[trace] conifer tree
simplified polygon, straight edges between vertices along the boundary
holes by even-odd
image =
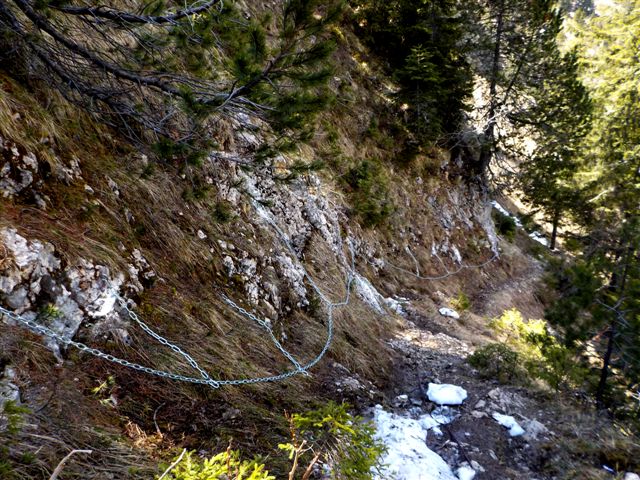
[[[247,15],[223,0],[193,2],[161,1],[133,2],[124,6],[119,2],[104,2],[98,6],[48,0],[0,0],[0,66],[13,74],[23,74],[23,79],[44,78],[68,97],[90,111],[99,113],[104,121],[120,128],[131,138],[142,143],[161,139],[166,146],[176,143],[187,146],[198,140],[198,126],[210,115],[232,115],[238,120],[238,113],[262,116],[281,130],[300,129],[328,98],[325,86],[330,72],[326,62],[333,46],[327,26],[338,19],[342,3],[332,0],[287,0],[282,11],[269,16]]]
[[[558,228],[564,216],[568,213],[580,216],[584,201],[576,178],[583,152],[583,142],[591,127],[591,113],[592,105],[587,90],[578,77],[577,55],[574,50],[564,55],[551,45],[550,50],[536,76],[530,82],[531,107],[525,111],[512,114],[511,119],[515,124],[524,126],[535,146],[531,155],[520,163],[517,184],[524,195],[524,199],[536,210],[541,210],[552,227],[549,249],[554,250],[556,243]]]
[[[454,0],[396,0],[389,2],[376,0],[357,3],[360,10],[358,31],[372,49],[388,63],[390,71],[400,86],[395,98],[397,106],[404,110],[407,125],[420,145],[430,144],[459,130],[467,100],[471,92],[471,72],[462,47],[462,39],[465,29],[465,20]]]
[[[477,19],[476,23],[470,23],[470,32],[467,38],[474,46],[471,52],[475,73],[484,80],[486,91],[482,105],[477,106],[476,127],[480,132],[479,153],[467,156],[468,167],[472,174],[484,178],[497,154],[507,150],[502,132],[509,130],[511,119],[515,113],[527,108],[530,98],[526,87],[536,75],[548,52],[548,47],[554,45],[556,36],[562,24],[562,12],[555,8],[555,2],[548,0],[534,0],[527,2],[512,0],[481,0],[466,4],[469,17]]]
[[[584,272],[580,276],[570,275],[563,283],[563,296],[549,311],[548,318],[555,323],[571,323],[569,339],[594,339],[603,359],[596,394],[598,406],[603,408],[610,404],[612,366],[618,374],[615,382],[629,388],[640,380],[640,304],[638,298],[640,283],[640,85],[637,80],[640,63],[638,55],[640,24],[640,2],[636,0],[623,0],[574,26],[577,47],[583,59],[583,78],[594,102],[594,124],[589,137],[585,168],[581,172],[589,191],[589,214],[582,217],[582,227],[589,234],[583,237],[583,252],[580,264],[572,269]],[[596,285],[580,280],[588,277],[594,279]]]

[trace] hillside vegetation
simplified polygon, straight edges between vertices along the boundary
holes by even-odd
[[[638,470],[639,279],[638,160],[639,147],[637,59],[640,6],[636,0],[618,0],[605,5],[577,2],[490,0],[353,1],[295,0],[233,2],[115,1],[99,4],[64,1],[0,0],[0,478],[181,479],[382,478],[385,446],[368,418],[381,416],[376,403],[403,414],[427,408],[426,384],[458,382],[470,392],[469,404],[439,438],[425,441],[454,469],[470,467],[478,478],[605,478]],[[523,441],[508,438],[480,402],[547,426]]]

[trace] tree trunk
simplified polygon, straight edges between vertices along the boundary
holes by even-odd
[[[496,121],[495,117],[498,104],[497,91],[497,87],[500,70],[501,45],[504,26],[504,0],[501,0],[498,6],[498,14],[496,24],[496,29],[495,44],[493,54],[491,78],[489,89],[489,106],[487,123],[483,131],[482,145],[477,166],[477,172],[480,176],[484,177],[492,160],[495,140],[495,131]]]
[[[608,334],[609,336],[607,345],[607,349],[604,355],[600,378],[596,394],[596,407],[600,410],[605,409],[604,397],[611,359],[613,351],[616,332],[616,326],[619,319],[614,316],[611,321]],[[611,278],[608,288],[609,291],[614,292],[620,297],[624,296],[629,268],[629,261],[635,250],[631,245],[626,250],[625,254],[621,255],[623,263],[623,269],[620,275],[614,271]],[[616,309],[613,313],[618,313]],[[620,258],[620,254],[616,257]]]
[[[596,407],[598,410],[602,410],[606,408],[604,401],[604,397],[609,370],[609,367],[613,350],[616,326],[616,320],[614,319],[609,326],[607,350],[603,359],[603,365],[601,371],[600,378],[596,393]]]
[[[557,235],[558,228],[561,215],[559,210],[555,210],[554,213],[552,221],[552,229],[549,247],[550,250],[555,250]]]

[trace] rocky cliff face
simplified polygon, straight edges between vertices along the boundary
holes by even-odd
[[[485,261],[498,252],[486,194],[456,178],[449,178],[446,160],[435,169],[385,165],[395,212],[379,228],[362,228],[337,168],[293,175],[295,161],[312,161],[318,154],[318,144],[258,163],[254,154],[270,137],[258,122],[249,118],[228,119],[211,134],[221,149],[211,152],[202,166],[157,165],[104,130],[92,139],[34,142],[26,136],[31,111],[26,110],[12,113],[11,137],[0,127],[0,306],[24,319],[41,324],[63,337],[147,366],[185,374],[190,363],[132,324],[120,298],[165,337],[184,348],[216,379],[242,379],[273,375],[292,368],[262,328],[225,301],[225,297],[260,318],[281,344],[303,364],[322,352],[329,330],[329,313],[334,322],[332,343],[325,357],[311,370],[312,375],[279,383],[203,392],[170,380],[157,378],[76,351],[47,336],[37,335],[6,315],[1,317],[0,396],[43,408],[46,413],[33,419],[34,429],[45,431],[53,425],[71,438],[97,426],[121,433],[121,417],[148,437],[160,428],[172,442],[185,435],[199,445],[221,438],[219,432],[253,423],[272,428],[271,406],[293,409],[322,397],[369,402],[380,397],[390,379],[392,350],[386,342],[406,317],[415,320],[453,296],[463,279],[431,288],[413,274],[438,275]],[[357,156],[359,119],[342,120],[345,134],[340,143],[344,151]],[[157,419],[158,397],[173,404],[164,421]],[[26,341],[46,347],[26,356],[22,344]],[[110,384],[109,394],[96,405],[97,393]],[[328,307],[348,297],[350,304]],[[98,434],[86,439],[88,443],[101,441]],[[344,285],[352,280],[350,298]]]
[[[417,262],[414,252],[424,258],[457,266],[463,264],[469,241],[474,242],[474,248],[497,252],[497,240],[490,217],[490,207],[485,197],[471,186],[460,183],[427,186],[421,178],[400,180],[398,194],[403,204],[398,211],[406,217],[399,217],[385,237],[365,231],[348,215],[349,209],[330,177],[311,173],[287,182],[279,180],[293,160],[281,155],[248,171],[242,166],[253,162],[253,153],[264,140],[244,128],[244,122],[231,125],[234,131],[228,150],[212,152],[201,174],[217,189],[217,201],[225,201],[232,211],[244,213],[232,238],[210,238],[211,224],[190,224],[204,250],[206,244],[217,244],[208,251],[223,268],[223,282],[234,282],[247,305],[258,310],[273,321],[297,308],[307,307],[312,299],[305,277],[305,256],[312,242],[323,243],[329,262],[345,273],[350,265],[349,245],[364,272],[358,273],[354,285],[358,297],[380,315],[396,308],[395,303],[376,290],[375,277],[384,270],[389,256],[408,255]],[[10,219],[0,231],[0,239],[4,256],[0,271],[0,296],[3,306],[29,320],[42,319],[53,330],[70,339],[75,338],[82,326],[89,338],[112,335],[128,342],[127,324],[117,306],[116,296],[138,296],[157,279],[155,271],[138,247],[128,251],[121,240],[118,254],[125,269],[113,270],[91,258],[63,256],[52,243],[21,231],[19,222]],[[44,172],[47,164],[9,139],[0,141],[4,160],[0,195],[15,202],[32,203],[43,210],[47,208]],[[90,180],[82,177],[82,164],[76,159],[74,164],[59,171],[56,178],[61,189],[70,184],[81,185],[85,195],[97,203],[103,202]],[[132,206],[126,204],[123,187],[106,174],[100,181],[108,187],[101,195],[119,202],[122,221],[133,222]],[[428,231],[412,221],[414,209],[430,227]],[[61,353],[55,342],[47,341],[60,360]]]

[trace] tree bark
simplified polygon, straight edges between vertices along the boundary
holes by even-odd
[[[491,78],[489,89],[489,95],[490,99],[487,123],[483,131],[482,145],[478,161],[477,172],[483,177],[485,176],[493,156],[493,152],[495,140],[495,131],[496,121],[495,117],[498,104],[497,91],[498,78],[500,71],[501,44],[504,26],[504,0],[501,0],[498,7],[498,14],[496,24],[496,34],[493,55]]]
[[[605,390],[609,371],[609,367],[613,350],[614,341],[616,330],[616,321],[614,318],[609,327],[607,349],[603,361],[603,365],[601,371],[600,378],[596,393],[596,407],[598,410],[602,410],[606,408],[604,401]]]
[[[610,324],[608,335],[607,349],[604,356],[599,383],[596,392],[596,406],[598,410],[602,410],[606,408],[604,398],[614,344],[618,318],[613,317]],[[628,246],[622,258],[623,263],[623,270],[621,276],[616,272],[613,273],[608,288],[609,291],[617,293],[620,298],[624,295],[629,268],[629,261],[635,250],[632,246]]]
[[[553,215],[552,224],[552,229],[549,247],[550,250],[555,250],[556,243],[557,239],[557,233],[561,215],[559,210],[555,210]]]

